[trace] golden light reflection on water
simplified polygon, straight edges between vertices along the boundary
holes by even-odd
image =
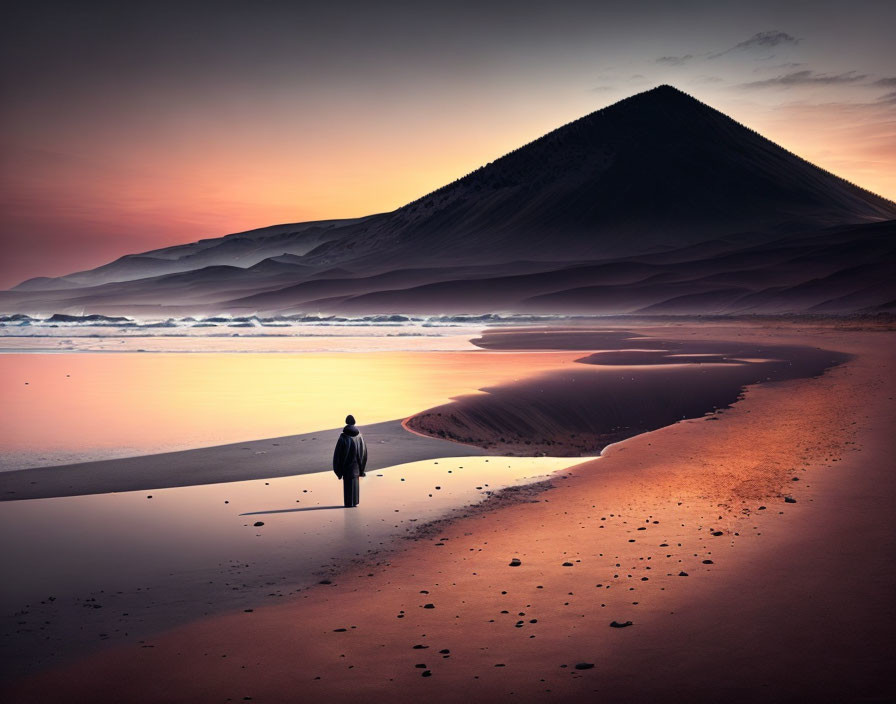
[[[573,363],[582,353],[572,352],[508,353],[473,350],[469,352],[397,352],[317,354],[0,354],[0,450],[7,459],[6,468],[27,456],[35,464],[53,463],[54,453],[70,453],[79,460],[102,456],[105,449],[137,454],[307,432],[340,426],[347,412],[355,414],[360,425],[405,417],[463,394]]]

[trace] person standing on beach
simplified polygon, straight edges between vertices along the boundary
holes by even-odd
[[[355,425],[355,419],[352,415],[348,415],[345,420],[346,424],[336,443],[333,460],[333,469],[338,478],[343,481],[344,507],[356,507],[359,503],[359,477],[365,476],[365,471],[368,458],[366,444],[360,432]]]

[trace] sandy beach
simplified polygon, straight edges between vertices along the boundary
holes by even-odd
[[[5,17],[0,253],[0,704],[896,704],[896,51],[896,0],[736,2],[289,3],[50,3],[18,3]]]
[[[354,701],[359,698],[398,701],[589,701],[599,696],[618,701],[889,701],[896,693],[889,669],[894,621],[893,513],[894,339],[891,332],[783,326],[777,329],[717,324],[639,332],[767,344],[815,346],[852,356],[821,376],[750,386],[733,407],[638,435],[606,448],[602,457],[562,471],[524,500],[458,512],[380,556],[275,605],[212,615],[137,643],[121,644],[11,684],[3,698],[13,702],[164,701]]]

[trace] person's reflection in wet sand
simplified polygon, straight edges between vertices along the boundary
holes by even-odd
[[[363,529],[363,519],[360,513],[352,511],[345,511],[343,518],[343,532],[345,545],[356,547],[356,555],[362,555],[364,551],[362,547],[366,538],[366,533]]]

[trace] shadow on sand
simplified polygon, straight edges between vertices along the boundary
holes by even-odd
[[[295,512],[301,512],[323,510],[342,509],[346,507],[339,505],[332,505],[330,506],[323,506],[313,507],[297,508],[273,510],[243,513],[238,515],[245,516],[272,514]]]

